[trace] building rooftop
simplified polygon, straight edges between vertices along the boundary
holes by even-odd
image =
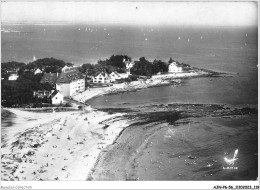
[[[54,84],[58,78],[61,74],[59,73],[44,73],[44,74],[41,79],[40,83],[49,83]]]
[[[59,92],[60,91],[56,90],[52,92],[50,96],[51,98],[55,97],[55,95],[59,93]]]
[[[63,73],[61,73],[56,81],[56,83],[69,83],[75,80],[79,79],[83,79],[84,77],[82,73],[77,70],[73,70]]]
[[[93,77],[96,77],[100,75],[103,77],[108,77],[108,75],[109,74],[102,72],[97,74]]]

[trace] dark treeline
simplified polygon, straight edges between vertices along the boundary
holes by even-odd
[[[52,88],[52,86],[47,83],[43,84],[40,83],[41,75],[37,75],[25,74],[24,76],[20,76],[16,81],[2,80],[1,85],[1,95],[2,103],[1,101],[2,106],[10,107],[13,105],[18,105],[20,106],[24,104],[33,103],[41,103],[45,102],[45,103],[49,102],[49,100],[35,99],[33,96],[33,91],[42,90],[49,90],[49,92]]]
[[[116,71],[120,73],[122,73],[126,72],[126,67],[124,61],[131,61],[131,58],[126,55],[112,55],[109,59],[103,60],[98,60],[97,64],[93,64],[87,63],[82,65],[79,70],[83,73],[84,73],[88,76],[94,76],[100,73],[101,72],[112,73],[110,72]]]
[[[131,61],[131,58],[126,55],[112,55],[109,59],[103,60],[99,60],[96,64],[92,64],[88,63],[84,64],[80,67],[80,71],[88,76],[94,76],[100,73],[101,72],[112,73],[110,72],[116,71],[120,73],[122,73],[126,72],[126,68],[125,64],[123,60],[130,61]],[[141,57],[138,61],[134,61],[134,65],[131,69],[131,74],[135,75],[150,76],[159,73],[164,73],[168,72],[168,64],[174,62],[174,61],[171,57],[168,62],[164,62],[160,60],[155,60],[151,62],[144,57]],[[187,71],[190,67],[188,64],[180,63],[177,60],[177,65],[182,66],[184,70],[187,69]]]

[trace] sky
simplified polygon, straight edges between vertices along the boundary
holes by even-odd
[[[80,24],[78,23],[89,24],[109,24],[132,25],[185,25],[220,26],[257,26],[257,2],[161,2],[118,2],[114,1],[108,2],[81,2],[73,1],[67,2],[55,1],[57,2],[49,1],[41,2],[2,2],[1,9],[1,18],[3,23],[19,23],[23,22],[30,23],[43,23],[48,24],[60,22]]]

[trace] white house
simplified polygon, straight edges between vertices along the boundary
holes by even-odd
[[[61,73],[58,77],[55,83],[56,85],[56,89],[60,91],[60,92],[64,97],[68,97],[76,94],[85,90],[85,79],[83,75],[83,74],[76,70],[74,70],[63,73]]]
[[[69,68],[66,64],[61,70],[61,72],[67,72],[65,71],[70,69]]]
[[[168,68],[168,72],[171,73],[182,72],[182,67],[179,67],[176,62],[173,62],[169,64]]]
[[[128,73],[118,73],[121,79],[124,78],[128,78],[130,74],[130,70],[128,75]]]
[[[52,104],[59,104],[63,103],[63,95],[57,90],[56,90],[53,92],[52,93],[50,96]]]
[[[101,73],[99,74],[95,77],[93,77],[93,83],[108,83],[112,82],[111,78],[110,77],[107,73]]]
[[[117,79],[121,79],[121,78],[120,74],[115,71],[115,72],[110,73],[109,76],[112,82],[116,81]]]
[[[17,73],[18,72],[10,72],[10,77],[9,75],[8,80],[17,80],[18,76],[19,77]]]
[[[71,71],[74,71],[78,70],[78,67],[74,66],[69,66],[65,65],[61,70],[62,74],[63,73]]]
[[[39,74],[43,73],[42,72],[38,67],[34,72],[34,75]]]

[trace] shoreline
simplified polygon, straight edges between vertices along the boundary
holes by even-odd
[[[225,105],[212,105],[208,104],[205,113],[197,113],[204,105],[189,105],[171,104],[170,107],[165,105],[157,105],[157,110],[153,111],[154,106],[143,107],[142,110],[135,109],[136,113],[143,113],[143,116],[137,115],[136,121],[130,126],[126,128],[118,138],[117,143],[109,146],[109,151],[101,152],[95,165],[95,169],[91,174],[89,179],[96,181],[125,180],[135,181],[144,180],[221,180],[255,180],[257,177],[257,170],[254,165],[257,161],[257,119],[257,108],[241,107],[236,107],[230,108]],[[222,171],[224,151],[231,157],[234,149],[239,148],[241,152],[239,158],[245,161],[240,163],[240,169],[237,174],[228,174]],[[240,177],[250,170],[250,175],[243,179]],[[173,114],[177,114],[175,119],[171,118]],[[129,111],[128,115],[136,115]],[[248,132],[249,128],[255,130]],[[176,113],[176,108],[181,108]],[[251,125],[246,126],[248,121]],[[218,140],[223,139],[223,143]],[[224,142],[229,142],[227,146]],[[242,134],[238,131],[244,131]],[[239,141],[240,138],[245,141]],[[247,154],[251,154],[249,158]]]
[[[134,155],[139,155],[144,149],[140,147],[147,147],[147,142],[153,139],[151,135],[155,135],[152,131],[156,132],[161,130],[168,129],[168,125],[175,125],[180,126],[188,122],[187,118],[221,118],[225,120],[232,118],[240,118],[245,115],[253,115],[257,113],[257,108],[249,107],[229,107],[226,105],[204,104],[185,104],[175,103],[166,105],[162,104],[122,109],[93,109],[89,107],[72,111],[58,112],[42,112],[24,111],[16,109],[9,109],[18,116],[14,120],[14,125],[8,129],[8,141],[2,149],[2,180],[100,180],[99,175],[110,176],[106,173],[102,173],[104,168],[100,165],[105,160],[111,160],[117,148],[113,148],[125,143],[130,149],[126,147],[120,151],[127,153],[126,160]],[[116,171],[118,175],[111,180],[138,180],[135,173],[126,175],[121,170],[117,163],[114,163],[115,168],[119,167]],[[134,156],[127,166],[122,167],[132,172],[132,162],[137,162]],[[133,142],[146,143],[135,148],[130,146]],[[132,136],[128,141],[125,135]],[[201,109],[206,109],[202,116]],[[149,136],[142,137],[143,133]],[[105,167],[114,166],[110,164]],[[111,154],[111,158],[106,156]],[[133,138],[139,138],[133,141]]]
[[[176,86],[181,85],[183,79],[188,79],[204,77],[230,77],[234,76],[234,73],[228,73],[212,71],[204,69],[192,68],[196,71],[195,72],[183,73],[179,73],[180,76],[172,74],[162,75],[155,75],[150,79],[145,82],[135,81],[132,82],[128,84],[120,83],[122,84],[116,84],[112,86],[108,87],[95,88],[91,88],[73,96],[72,99],[81,103],[85,103],[91,99],[99,96],[116,94],[128,92],[133,92],[144,89],[165,86],[169,86],[171,85]],[[166,76],[168,77],[163,77]]]

